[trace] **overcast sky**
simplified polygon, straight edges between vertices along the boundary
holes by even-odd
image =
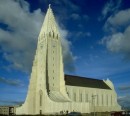
[[[130,1],[128,0],[63,0],[0,0],[0,92],[1,90],[0,99],[0,105],[18,104],[24,101],[26,96],[32,64],[36,48],[38,35],[44,19],[49,3],[50,3],[54,13],[62,38],[62,42],[64,62],[64,69],[66,74],[78,75],[81,76],[98,79],[105,79],[109,78],[114,84],[118,95],[118,100],[120,104],[124,107],[130,107]]]

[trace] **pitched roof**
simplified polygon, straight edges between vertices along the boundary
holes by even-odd
[[[66,85],[74,86],[87,87],[93,88],[108,89],[112,89],[102,80],[89,78],[85,77],[81,77],[72,75],[65,75],[65,81]]]

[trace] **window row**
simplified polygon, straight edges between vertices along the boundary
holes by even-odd
[[[77,94],[75,91],[73,94],[68,93],[68,95],[73,101],[80,102],[89,102],[93,104],[94,105],[108,105],[106,106],[111,105],[113,105],[113,96],[112,95],[104,94],[106,95],[103,94],[99,95],[91,94],[93,95],[89,94],[85,94],[81,93]]]

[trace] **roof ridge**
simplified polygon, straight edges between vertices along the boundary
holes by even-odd
[[[75,77],[88,79],[95,80],[103,81],[104,80],[98,79],[87,77],[76,75],[65,74],[65,76],[71,76]]]

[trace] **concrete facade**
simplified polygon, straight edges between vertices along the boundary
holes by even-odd
[[[51,114],[58,113],[61,111],[68,111],[70,112],[75,111],[83,113],[89,113],[95,111],[99,112],[106,111],[116,111],[121,109],[117,102],[117,96],[113,85],[111,81],[109,79],[103,82],[111,88],[110,90],[105,89],[93,88],[86,87],[72,86],[65,85],[64,73],[63,64],[62,52],[61,43],[61,39],[55,19],[51,8],[49,6],[49,8],[46,15],[39,35],[38,40],[37,48],[33,63],[32,70],[29,87],[28,89],[28,93],[24,104],[16,109],[16,114]]]

